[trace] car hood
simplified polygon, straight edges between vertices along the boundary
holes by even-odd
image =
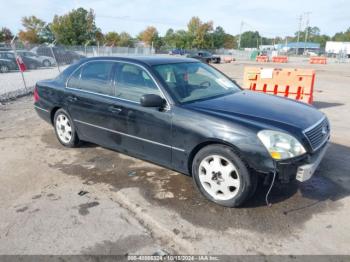
[[[187,104],[186,107],[199,111],[210,113],[210,114],[227,118],[239,118],[252,121],[257,122],[265,126],[268,125],[280,129],[296,129],[303,130],[313,125],[323,118],[324,114],[311,106],[303,103],[284,98],[251,91],[241,91],[233,94],[217,98]]]

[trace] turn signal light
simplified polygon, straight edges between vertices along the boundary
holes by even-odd
[[[280,153],[275,151],[271,151],[270,154],[273,159],[281,159],[281,154]]]

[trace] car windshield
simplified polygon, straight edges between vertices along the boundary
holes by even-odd
[[[168,90],[176,99],[179,103],[187,103],[216,97],[231,94],[240,91],[240,88],[230,79],[210,66],[203,63],[176,63],[174,64],[155,65],[153,67],[165,83]]]

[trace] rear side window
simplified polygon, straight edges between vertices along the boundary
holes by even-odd
[[[114,63],[106,61],[98,61],[96,62],[89,62],[83,66],[72,75],[68,82],[67,86],[70,88],[74,88],[78,89],[92,92],[107,95],[114,95],[114,88],[111,82],[111,74]]]
[[[116,84],[116,96],[120,98],[136,102],[139,102],[142,95],[149,94],[153,94],[160,95],[160,91],[153,80],[147,72],[142,68],[138,66],[131,64],[126,64],[120,63],[117,70],[115,82]]]

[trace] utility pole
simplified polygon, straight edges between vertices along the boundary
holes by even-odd
[[[241,45],[241,36],[243,28],[244,23],[245,22],[241,21],[240,28],[239,38],[238,43],[238,49],[240,49]]]
[[[301,14],[298,18],[299,21],[298,26],[297,42],[296,55],[298,55],[299,51],[299,44],[300,38],[300,34],[302,23],[303,16]]]
[[[306,22],[305,33],[305,41],[304,52],[306,51],[306,47],[308,38],[309,28],[310,20],[309,15],[310,17],[311,12],[306,12],[305,14],[306,18]]]

